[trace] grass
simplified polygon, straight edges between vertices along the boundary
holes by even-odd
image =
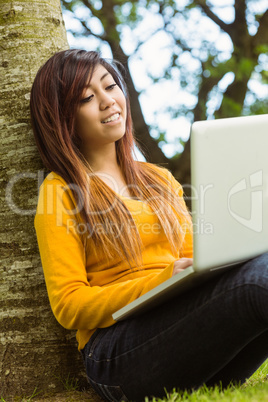
[[[28,402],[32,401],[35,397],[36,398],[39,393],[38,391],[37,393],[37,388],[35,388],[31,396],[26,397],[22,397],[19,399],[16,398],[16,402],[18,399],[18,401],[23,402]],[[2,397],[1,396],[0,402],[8,402],[7,400]]]
[[[56,375],[56,377],[62,384],[65,390],[71,392],[71,391],[75,391],[79,389],[79,387],[78,380],[72,377],[71,378],[69,373],[68,376],[66,378],[58,377]]]
[[[236,386],[230,385],[228,389],[223,390],[219,387],[208,388],[205,386],[192,393],[185,392],[181,392],[175,389],[171,392],[166,394],[166,397],[161,399],[159,398],[145,398],[145,402],[181,402],[185,401],[190,402],[211,402],[215,401],[224,402],[268,402],[268,360],[262,365],[247,382],[241,386]],[[37,390],[35,389],[32,395],[28,397],[17,398],[13,401],[24,402],[28,402],[32,401],[37,402],[67,402],[96,401],[98,400],[85,392],[79,392],[77,381],[69,377],[62,381],[65,389],[65,392],[39,399]],[[0,402],[12,402],[5,399],[0,396]]]
[[[167,395],[166,399],[155,399],[150,400],[155,402],[166,401],[172,402],[178,401],[197,402],[210,402],[214,401],[229,402],[266,401],[268,401],[268,384],[261,384],[250,388],[241,389],[243,388],[238,388],[230,387],[226,390],[222,391],[220,388],[216,387],[212,389],[208,389],[205,387],[200,388],[199,390],[191,394],[185,393],[181,393],[174,391]]]
[[[145,398],[145,402],[181,402],[185,401],[190,402],[210,402],[214,401],[227,402],[260,402],[258,401],[268,402],[268,360],[262,365],[247,382],[241,386],[230,385],[227,389],[223,390],[219,387],[208,388],[204,386],[192,393],[178,391],[174,389],[172,393],[167,393],[166,397],[161,399],[157,398]]]

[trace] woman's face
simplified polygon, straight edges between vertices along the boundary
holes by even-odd
[[[105,145],[115,142],[124,136],[126,127],[126,100],[124,95],[112,76],[102,65],[98,65],[93,73],[90,83],[85,89],[83,93],[82,98],[79,104],[75,122],[76,132],[81,141],[81,152],[87,154],[87,148],[91,152],[99,149]]]

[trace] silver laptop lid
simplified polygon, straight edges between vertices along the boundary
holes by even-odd
[[[192,202],[194,237],[194,267],[196,271],[226,265],[256,256],[268,250],[268,114],[262,115],[196,122],[192,125],[191,134],[191,164],[192,186]]]

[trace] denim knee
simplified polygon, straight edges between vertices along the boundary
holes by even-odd
[[[259,322],[266,323],[266,330],[268,327],[268,311],[267,307],[268,303],[268,253],[265,253],[249,261],[241,267],[241,276],[238,275],[241,286],[247,290],[247,298],[244,302],[248,301],[251,308],[251,311],[255,314],[256,318],[258,317]]]
[[[244,266],[247,277],[250,284],[254,284],[268,290],[268,253],[265,253],[247,262]]]

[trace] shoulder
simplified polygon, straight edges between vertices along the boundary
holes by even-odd
[[[48,186],[49,185],[57,185],[67,186],[67,184],[65,180],[58,174],[52,171],[46,176],[40,188],[44,187],[43,188]]]
[[[167,168],[160,166],[159,165],[146,162],[138,162],[142,170],[150,172],[163,177],[164,178],[169,179],[172,175],[170,171]]]
[[[45,178],[41,185],[39,190],[39,194],[43,192],[47,192],[49,193],[56,192],[65,193],[71,195],[71,190],[73,190],[75,186],[75,184],[70,183],[68,184],[64,178],[58,174],[54,172],[50,172]]]
[[[50,172],[45,178],[41,185],[39,189],[38,203],[37,208],[37,214],[50,214],[49,211],[53,211],[52,214],[62,208],[70,210],[75,208],[76,202],[73,195],[73,191],[72,185],[67,183],[60,175],[54,172]]]
[[[179,196],[183,196],[183,190],[181,185],[175,178],[169,169],[155,164],[144,162],[139,162],[142,169],[143,170],[150,172],[151,175],[155,177],[155,180],[159,181],[168,189],[176,192]]]

